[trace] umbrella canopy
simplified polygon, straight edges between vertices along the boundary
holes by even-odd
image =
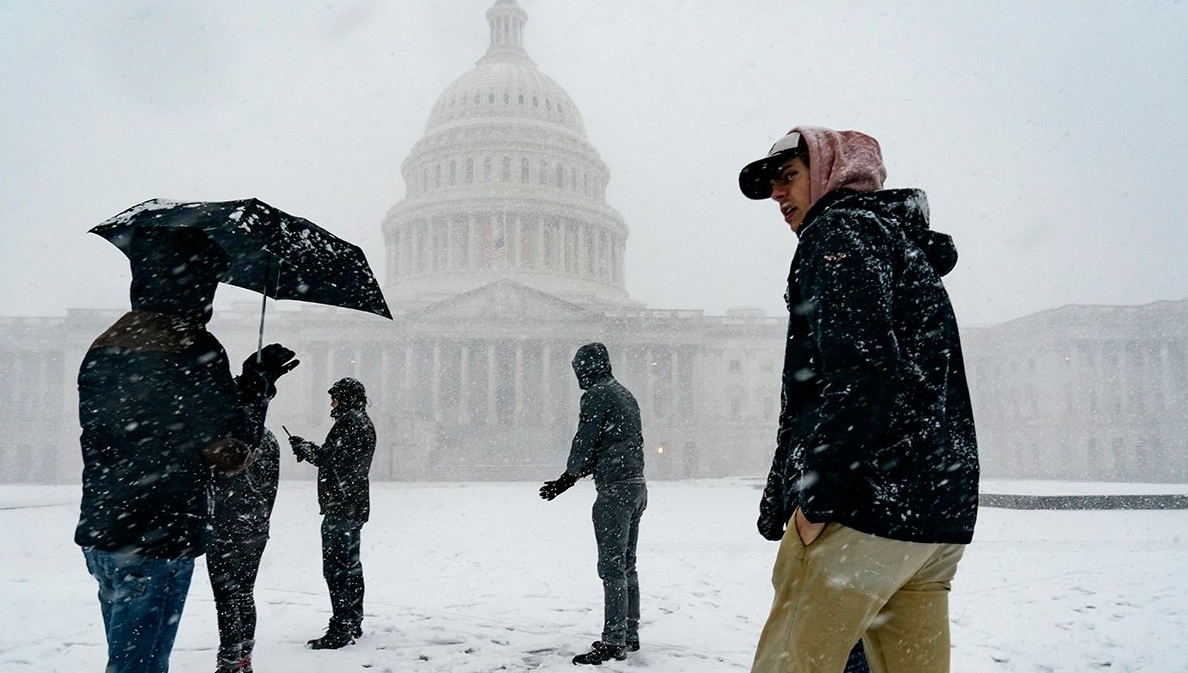
[[[292,299],[364,311],[391,319],[391,314],[373,273],[361,249],[305,219],[288,214],[257,199],[217,202],[178,202],[161,199],[153,199],[133,207],[94,227],[89,231],[105,238],[127,254],[135,231],[143,227],[162,229],[197,229],[209,235],[230,257],[230,268],[219,278],[223,282],[254,291],[275,299]]]

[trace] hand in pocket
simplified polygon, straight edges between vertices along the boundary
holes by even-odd
[[[804,545],[809,546],[819,537],[826,524],[824,522],[820,523],[811,523],[805,516],[801,509],[797,506],[793,518],[797,533]]]

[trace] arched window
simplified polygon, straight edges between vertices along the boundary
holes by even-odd
[[[521,168],[520,183],[528,183],[530,179],[530,161],[527,157],[521,158]]]
[[[488,156],[484,158],[483,173],[483,182],[490,182],[492,178],[493,168],[492,158]]]
[[[474,182],[474,162],[473,158],[467,157],[465,165],[465,182],[469,184]]]
[[[502,159],[502,168],[501,179],[504,183],[510,181],[511,177],[511,158],[505,155]]]
[[[539,183],[542,185],[548,185],[548,159],[542,159],[540,164],[539,175]]]
[[[455,160],[451,160],[449,166],[449,184],[453,185],[457,184],[457,165]]]

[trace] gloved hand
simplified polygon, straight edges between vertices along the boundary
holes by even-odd
[[[243,373],[254,372],[262,376],[268,383],[270,388],[274,388],[277,380],[299,365],[300,361],[295,359],[295,352],[277,343],[266,345],[258,354],[250,355],[243,363]]]
[[[310,450],[308,441],[299,436],[289,436],[289,443],[298,462],[306,461]]]
[[[539,491],[540,497],[546,501],[550,501],[573,486],[579,478],[566,472],[561,475],[558,479],[544,482]]]

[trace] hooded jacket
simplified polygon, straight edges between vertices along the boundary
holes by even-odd
[[[956,263],[956,251],[949,236],[929,230],[926,196],[919,190],[855,191],[841,187],[824,194],[809,210],[799,230],[800,242],[791,266],[786,297],[790,314],[784,365],[782,406],[776,452],[761,506],[760,528],[765,518],[786,522],[798,505],[811,522],[834,521],[863,532],[900,540],[930,543],[969,543],[976,519],[979,470],[974,423],[955,316],[941,279]]]
[[[608,352],[603,344],[593,343],[580,347],[572,363],[580,387],[585,391],[581,397],[579,424],[573,440],[567,463],[566,473],[580,478],[593,473],[597,488],[618,483],[644,483],[643,435],[639,408],[634,396],[613,377]]]
[[[265,428],[259,446],[259,455],[246,469],[234,474],[216,474],[214,478],[214,496],[211,520],[212,540],[234,547],[244,545],[263,547],[269,537],[270,518],[277,494],[279,475],[279,445],[274,434]]]
[[[330,413],[335,421],[321,447],[309,442],[298,445],[298,455],[318,468],[318,500],[321,514],[361,522],[368,522],[370,510],[369,487],[369,472],[377,442],[374,426],[365,409],[366,396],[344,398],[336,396],[340,405]]]
[[[83,360],[78,376],[79,412],[83,466],[80,515],[74,538],[79,546],[170,559],[198,557],[205,551],[212,470],[202,456],[203,450],[230,437],[250,446],[257,445],[267,404],[266,383],[256,377],[233,378],[223,346],[205,328],[218,279],[225,262],[208,238],[194,232],[137,232],[129,255],[132,265],[131,303],[133,308],[94,341]]]

